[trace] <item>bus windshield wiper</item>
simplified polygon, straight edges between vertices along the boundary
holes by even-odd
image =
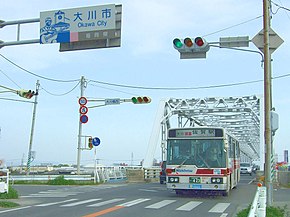
[[[186,158],[178,167],[177,165],[177,168],[182,167],[180,166],[184,165],[184,163],[190,158]]]

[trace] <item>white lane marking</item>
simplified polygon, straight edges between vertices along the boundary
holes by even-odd
[[[157,203],[152,204],[152,205],[146,207],[144,208],[158,209],[170,204],[176,201],[177,200],[164,200],[162,201],[161,201]]]
[[[124,198],[117,198],[113,199],[101,202],[94,204],[86,206],[88,207],[97,207],[113,203],[118,202],[126,199]]]
[[[147,189],[139,189],[140,191],[153,192],[159,192],[157,190]]]
[[[68,204],[62,205],[60,206],[63,207],[70,207],[78,205],[87,203],[99,200],[102,200],[98,198],[96,199],[92,199],[81,201]]]
[[[68,194],[60,194],[62,195],[58,194],[34,194],[23,196],[20,197],[22,198],[54,198],[52,197],[58,198],[70,196],[73,196],[77,194],[70,193]]]
[[[77,200],[78,199],[70,199],[68,200],[56,202],[47,203],[45,204],[40,204],[34,206],[43,207],[59,204],[69,202]]]
[[[176,209],[176,210],[189,211],[190,211],[202,203],[203,202],[195,201],[191,201],[182,206]]]
[[[223,213],[230,204],[231,203],[217,203],[213,208],[208,211],[210,212],[219,213]]]
[[[128,207],[144,202],[149,200],[151,199],[141,198],[139,199],[138,199],[124,203],[119,205],[120,206],[124,206]]]
[[[32,206],[27,206],[25,207],[15,208],[7,210],[1,211],[0,212],[0,213],[4,213],[8,212],[15,211],[23,209],[29,208]]]

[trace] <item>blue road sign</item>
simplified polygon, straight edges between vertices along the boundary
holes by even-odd
[[[96,137],[92,139],[92,144],[95,146],[99,146],[100,144],[100,139],[97,137]]]
[[[80,122],[83,123],[87,123],[88,121],[88,116],[84,114],[85,115],[81,115],[80,118]]]
[[[40,12],[40,44],[52,43],[56,43],[75,42],[92,40],[91,37],[85,38],[81,38],[81,33],[88,33],[89,35],[98,31],[104,32],[116,28],[116,14],[115,10],[116,6],[113,4],[109,4],[105,5],[67,9]]]

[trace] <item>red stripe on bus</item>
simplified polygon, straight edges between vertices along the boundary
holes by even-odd
[[[196,174],[214,174],[213,171],[213,169],[197,169]]]

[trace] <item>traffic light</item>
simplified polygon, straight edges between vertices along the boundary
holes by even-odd
[[[140,97],[132,97],[131,99],[132,103],[137,104],[146,104],[151,102],[151,98],[146,96],[142,97],[138,96]]]
[[[89,137],[88,142],[88,148],[91,149],[93,148],[92,139],[92,137]]]
[[[188,37],[183,40],[183,39],[176,38],[173,40],[173,44],[174,48],[180,52],[180,58],[183,59],[205,58],[206,58],[206,52],[209,51],[210,47],[206,40],[201,37],[191,38]]]
[[[34,96],[37,95],[38,95],[38,93],[30,90],[20,90],[19,92],[18,90],[18,95],[25,98],[30,99]]]

